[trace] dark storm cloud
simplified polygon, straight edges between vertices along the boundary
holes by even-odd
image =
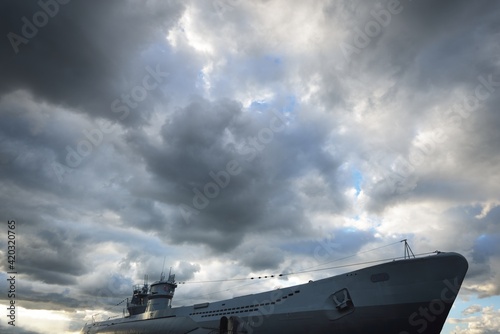
[[[284,256],[283,252],[279,249],[275,247],[270,247],[256,241],[255,243],[251,243],[253,247],[241,255],[241,264],[245,265],[255,272],[262,272],[265,270],[276,270],[284,260]]]
[[[357,1],[357,9],[350,23],[355,29],[348,34],[345,42],[357,49],[348,59],[351,63],[349,74],[355,77],[360,76],[366,71],[379,74],[386,69],[387,65],[398,66],[406,72],[416,67],[420,70],[415,74],[420,89],[428,89],[439,83],[443,85],[448,84],[450,79],[464,81],[464,74],[470,73],[474,66],[463,66],[464,64],[471,65],[475,62],[482,63],[487,55],[477,51],[489,45],[484,44],[498,28],[495,20],[497,9],[493,2],[472,3],[465,1],[444,1],[437,3],[430,1],[401,1],[396,2],[386,1],[375,4]],[[391,9],[394,2],[399,5]],[[453,69],[460,69],[455,74]],[[376,81],[370,80],[372,84]]]
[[[38,291],[31,288],[23,287],[23,299],[20,305],[28,309],[38,309],[42,306],[44,309],[61,311],[62,309],[69,312],[73,312],[76,308],[81,307],[85,305],[81,300],[77,298],[80,296],[71,296],[71,292],[69,291],[49,293],[45,293],[42,291]]]
[[[56,1],[48,1],[54,14],[49,17],[46,24],[35,29],[26,43],[17,46],[18,52],[11,46],[8,38],[3,38],[1,60],[4,67],[0,84],[0,95],[20,89],[28,90],[41,100],[45,100],[57,105],[65,105],[91,115],[114,119],[110,106],[113,101],[138,83],[134,81],[137,77],[142,78],[145,74],[136,74],[138,66],[132,64],[143,63],[142,70],[149,64],[154,68],[159,62],[150,64],[151,59],[141,59],[144,53],[154,43],[163,40],[169,28],[176,20],[182,12],[182,6],[174,2],[163,2],[143,4],[132,2],[72,1],[66,4],[57,5]],[[22,28],[27,22],[39,22],[41,15],[36,13],[46,13],[36,1],[24,2],[6,1],[1,4],[2,35],[7,36],[10,32],[22,36],[30,32],[29,28]],[[125,121],[135,123],[140,121],[139,115],[135,113]]]
[[[202,243],[217,251],[225,251],[233,248],[240,243],[246,234],[283,231],[287,233],[304,233],[308,224],[304,217],[299,198],[292,190],[295,181],[301,177],[303,172],[312,167],[319,170],[325,179],[330,210],[340,209],[345,205],[340,191],[346,186],[338,181],[336,174],[339,162],[326,152],[316,150],[329,132],[319,124],[298,127],[281,112],[268,110],[262,113],[242,110],[241,106],[232,101],[224,100],[212,102],[200,99],[183,109],[177,110],[162,127],[162,143],[154,143],[147,139],[144,134],[137,133],[131,138],[131,143],[144,158],[157,181],[165,185],[166,192],[176,191],[175,197],[171,194],[159,195],[158,199],[173,207],[175,219],[158,225],[165,224],[168,238],[172,242]]]
[[[5,218],[18,221],[22,278],[20,304],[31,309],[106,309],[129,296],[131,284],[141,282],[145,273],[154,281],[170,266],[179,280],[204,279],[209,276],[240,277],[256,272],[292,272],[343,257],[403,235],[423,247],[461,251],[469,258],[468,293],[484,296],[498,295],[498,196],[500,72],[498,65],[499,6],[494,2],[439,1],[400,1],[400,10],[360,47],[358,31],[389,17],[380,16],[391,2],[333,1],[312,5],[297,1],[270,2],[216,1],[170,2],[72,1],[58,6],[58,12],[15,50],[7,37],[10,31],[22,36],[25,22],[43,19],[43,9],[35,2],[1,2],[0,26],[3,34],[0,61],[0,210]],[[77,152],[80,146],[80,163],[68,164],[68,147]],[[94,135],[90,154],[81,154],[89,133]],[[345,55],[341,43],[350,43],[360,51]],[[147,94],[143,101],[134,100],[132,92]],[[113,126],[109,133],[99,130],[104,123]],[[56,172],[54,162],[66,169]]]
[[[27,94],[14,94],[0,99],[0,113],[2,121],[0,126],[1,149],[12,157],[0,166],[2,172],[0,176],[7,184],[11,183],[37,191],[58,192],[64,189],[68,196],[68,188],[63,184],[53,183],[55,175],[50,163],[59,155],[64,162],[65,151],[65,145],[71,142],[72,137],[81,127],[74,119],[60,115],[49,107],[45,105],[36,106],[34,102],[27,99]]]
[[[71,285],[76,283],[76,278],[80,275],[84,274],[88,269],[84,257],[85,248],[79,245],[81,241],[78,235],[75,236],[71,231],[58,227],[50,228],[51,223],[47,221],[39,220],[35,222],[32,226],[23,226],[24,222],[19,221],[18,230],[23,232],[22,240],[24,244],[23,251],[20,255],[18,267],[21,272],[32,280],[44,282],[48,284],[54,284]]]

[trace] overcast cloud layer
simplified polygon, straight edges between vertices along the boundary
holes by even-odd
[[[14,333],[76,332],[94,314],[109,315],[121,313],[121,307],[111,307],[130,295],[130,285],[141,282],[146,273],[153,281],[159,277],[164,260],[182,282],[174,303],[184,305],[299,283],[339,272],[316,272],[244,287],[230,282],[204,286],[188,282],[293,272],[407,238],[416,253],[438,250],[461,252],[471,265],[462,290],[459,317],[451,317],[448,326],[458,333],[499,333],[498,308],[479,305],[469,300],[499,300],[500,274],[500,5],[494,1],[292,1],[288,0],[132,1],[1,1],[0,6],[2,37],[0,60],[0,212],[3,219],[17,222],[19,331]],[[351,261],[402,255],[402,246],[395,245],[373,254],[363,253]],[[2,291],[6,290],[6,236],[0,240]]]

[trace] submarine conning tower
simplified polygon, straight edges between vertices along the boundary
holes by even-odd
[[[175,282],[175,274],[169,274],[168,280],[165,281],[163,275],[161,276],[160,281],[155,282],[150,285],[150,293],[148,298],[148,302],[146,312],[149,312],[171,308],[171,305],[175,290],[177,286]]]

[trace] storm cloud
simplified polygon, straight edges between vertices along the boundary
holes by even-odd
[[[464,298],[495,301],[499,294],[500,122],[499,7],[496,2],[440,1],[318,1],[307,4],[299,1],[81,1],[43,0],[37,1],[3,1],[0,5],[0,26],[3,34],[0,63],[0,210],[4,221],[15,219],[18,237],[19,305],[29,312],[44,311],[62,317],[60,332],[75,332],[96,313],[111,315],[122,311],[115,305],[130,295],[130,285],[157,279],[171,268],[181,282],[175,298],[189,303],[253,292],[254,286],[240,288],[233,283],[216,282],[202,288],[196,282],[295,272],[359,253],[352,261],[400,256],[403,248],[389,247],[373,255],[364,251],[408,239],[416,253],[438,250],[460,252],[466,256],[471,266],[463,288]],[[468,326],[483,334],[495,329],[474,327],[478,318],[491,319],[498,311],[472,302],[461,306],[464,313],[451,319],[458,333]],[[327,273],[321,271],[262,283],[259,290],[320,278]],[[19,323],[26,333],[49,333],[48,327]],[[6,240],[0,240],[0,255],[5,258]]]

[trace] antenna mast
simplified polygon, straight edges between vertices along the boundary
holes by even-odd
[[[166,257],[165,255],[164,257],[163,265],[162,267],[162,271],[160,277],[160,281],[163,281],[165,277],[164,270],[165,263]]]
[[[404,239],[400,241],[403,242],[404,242],[404,259],[410,259],[411,257],[415,258],[415,256],[407,241],[407,239]]]

